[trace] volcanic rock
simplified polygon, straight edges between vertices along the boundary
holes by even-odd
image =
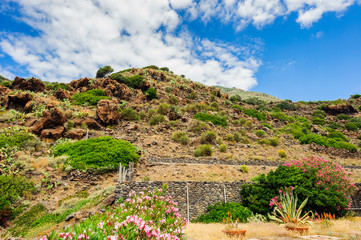
[[[62,133],[64,132],[64,127],[62,126],[57,126],[56,128],[50,129],[45,129],[41,131],[40,138],[43,139],[54,139],[56,140],[62,137]]]
[[[12,84],[12,88],[14,89],[25,90],[29,90],[35,92],[43,92],[45,89],[45,84],[39,79],[33,78],[27,79],[16,77],[15,78]]]
[[[322,110],[331,115],[346,114],[352,114],[357,113],[357,110],[353,108],[353,106],[344,104],[346,105],[331,105],[322,107]]]
[[[37,135],[43,135],[42,131],[45,129],[54,129],[64,125],[66,119],[62,113],[59,109],[50,104],[46,106],[47,110],[43,112],[43,117],[37,120],[29,129],[29,131]],[[48,134],[57,135],[57,134],[60,130],[61,129],[57,129],[57,131],[53,133],[53,132],[45,133],[43,134]],[[64,129],[62,129],[61,133],[62,133]]]
[[[71,96],[68,91],[67,91],[63,89],[59,88],[55,94],[55,97],[60,100],[69,99],[70,99]]]
[[[107,125],[114,124],[118,123],[119,117],[120,117],[118,113],[117,108],[118,105],[116,100],[103,100],[105,99],[98,101],[96,113],[98,119],[102,124]]]
[[[72,129],[71,131],[67,132],[65,136],[68,138],[80,140],[81,139],[86,135],[86,131],[83,129]]]
[[[9,95],[5,97],[2,101],[3,106],[7,109],[12,108],[21,108],[23,109],[28,102],[32,100],[32,96],[30,93],[26,92],[20,92],[22,93],[17,93],[13,95]]]

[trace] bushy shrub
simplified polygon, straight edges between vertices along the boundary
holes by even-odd
[[[227,145],[225,144],[220,144],[219,149],[220,152],[227,152]]]
[[[108,136],[96,138],[74,142],[68,142],[57,146],[54,154],[55,156],[68,155],[69,157],[65,163],[75,169],[84,169],[107,170],[118,169],[120,164],[127,167],[129,162],[137,162],[140,157],[137,152],[137,149],[129,142],[122,140],[118,140]]]
[[[180,131],[176,131],[178,132],[174,132],[172,136],[172,140],[173,140],[182,144],[185,145],[189,144],[190,141],[186,133],[187,132]]]
[[[343,114],[339,114],[338,116],[337,114],[337,119],[340,120],[347,120],[351,118],[349,115]]]
[[[273,127],[270,125],[266,123],[263,123],[261,124],[271,130],[273,130]]]
[[[158,66],[154,65],[150,65],[142,68],[145,69],[152,69],[157,70],[160,68]]]
[[[144,240],[159,239],[185,239],[184,230],[187,220],[181,217],[177,203],[173,201],[173,196],[166,196],[166,188],[151,190],[145,189],[141,192],[136,194],[133,190],[130,194],[130,198],[125,200],[123,203],[102,213],[95,214],[78,225],[75,225],[59,233],[54,231],[47,236],[43,236],[42,240],[84,239],[107,239],[112,240],[119,239],[140,239]]]
[[[70,86],[69,85],[65,83],[51,82],[44,82],[47,89],[52,90],[55,92],[59,89],[70,90]]]
[[[356,99],[360,98],[361,96],[360,94],[354,94],[356,95],[351,95],[351,98]]]
[[[330,122],[328,125],[328,127],[332,129],[337,129],[342,128],[344,127],[340,124],[336,122]]]
[[[8,175],[2,174],[4,175],[0,175],[0,194],[1,192],[0,201],[0,226],[4,226],[7,221],[13,216],[14,212],[14,208],[17,201],[26,194],[31,192],[31,191],[35,190],[34,184],[30,180],[25,177],[18,175]]]
[[[156,115],[152,115],[149,120],[149,123],[151,126],[156,125],[160,123],[162,123],[166,120],[165,119],[164,115],[158,114],[154,114]]]
[[[265,137],[266,134],[265,131],[261,130],[257,130],[255,132],[254,130],[254,134],[258,137],[261,138]]]
[[[320,213],[327,211],[338,216],[344,216],[351,202],[347,196],[357,188],[351,182],[346,171],[340,166],[333,162],[323,159],[315,157],[309,159],[305,159],[301,161],[294,161],[285,164],[270,172],[266,175],[262,174],[255,178],[253,183],[244,185],[241,191],[243,205],[247,207],[252,211],[262,214],[270,213],[272,209],[269,204],[271,199],[279,194],[279,190],[282,190],[287,187],[294,186],[294,192],[298,195],[299,199],[306,199],[308,196],[308,202],[304,211],[312,211]]]
[[[334,139],[343,141],[348,142],[351,140],[345,136],[341,131],[333,131],[329,133],[327,137],[328,138],[332,138]]]
[[[292,103],[288,101],[284,101],[276,105],[275,106],[283,110],[295,111],[297,110],[296,106]]]
[[[240,105],[236,104],[232,106],[232,109],[238,109],[239,112],[242,112],[243,110],[243,109]]]
[[[285,113],[281,112],[272,112],[271,115],[271,117],[279,119],[280,121],[287,122],[295,122],[295,119],[293,117],[289,116]]]
[[[28,142],[33,140],[35,137],[34,135],[23,131],[17,132],[9,131],[11,132],[0,133],[0,149],[4,147],[17,147],[22,148],[26,146]]]
[[[215,143],[217,138],[217,134],[213,131],[206,131],[208,132],[204,132],[201,136],[201,140],[200,140],[202,144],[213,144]]]
[[[279,157],[284,158],[288,157],[287,156],[286,152],[284,151],[286,150],[281,149],[277,151],[279,152],[278,153]]]
[[[325,125],[326,124],[326,120],[318,117],[313,117],[312,119],[312,123],[318,125]]]
[[[148,101],[149,100],[156,99],[157,97],[157,93],[156,89],[152,88],[149,88],[145,93],[145,95]]]
[[[230,97],[230,101],[237,102],[241,102],[242,101],[242,97],[241,99],[240,95],[236,94],[237,95],[234,95]]]
[[[241,134],[237,132],[236,131],[233,135],[234,140],[237,142],[241,142],[242,138]]]
[[[215,115],[206,113],[196,113],[194,116],[194,118],[205,122],[211,122],[216,125],[223,126],[225,126],[224,127],[228,125],[227,119],[224,117],[219,115]]]
[[[245,109],[243,112],[247,115],[255,118],[259,120],[260,121],[265,121],[266,119],[266,117],[264,113],[262,113],[255,109]]]
[[[157,110],[156,110],[158,114],[166,115],[169,111],[170,109],[170,105],[166,103],[161,103],[163,104],[158,105]]]
[[[212,147],[209,145],[201,145],[194,151],[194,155],[195,157],[204,156],[211,156],[213,152]]]
[[[242,100],[242,102],[252,105],[265,105],[266,103],[266,101],[260,99],[255,97],[251,97],[253,98],[247,98],[249,99]]]
[[[356,124],[352,122],[348,122],[345,124],[345,128],[350,131],[355,131],[356,132],[358,128]]]
[[[74,94],[71,98],[73,101],[74,99],[74,104],[79,105],[87,104],[95,106],[100,100],[105,99],[112,99],[109,97],[107,97],[105,91],[104,91],[100,89],[93,89],[85,92],[77,93]]]
[[[320,119],[324,119],[326,117],[326,113],[324,111],[320,110],[315,110],[312,114],[312,116],[322,118]]]
[[[342,141],[341,139],[333,138],[327,138],[323,136],[316,134],[305,134],[307,135],[303,135],[299,140],[301,144],[307,144],[316,143],[316,144],[321,146],[332,147],[336,148],[349,150],[351,152],[355,152],[357,151],[357,147],[354,145],[350,143]]]
[[[196,222],[211,223],[220,223],[230,215],[232,215],[232,219],[238,219],[238,222],[243,222],[243,223],[247,222],[247,218],[253,216],[253,213],[247,208],[238,203],[234,202],[218,202],[217,204],[211,205],[207,207],[207,212],[201,215],[195,220]]]
[[[248,173],[249,171],[249,170],[248,166],[245,165],[241,165],[239,171],[240,171],[244,173]]]
[[[107,75],[113,72],[115,70],[110,66],[106,66],[99,68],[99,69],[96,74],[96,78],[103,78]]]
[[[110,75],[110,78],[117,81],[117,82],[122,83],[126,85],[131,88],[137,89],[141,89],[144,91],[148,90],[146,89],[144,83],[144,77],[139,75],[135,75],[130,77],[125,77],[120,73],[122,72],[118,72]]]
[[[169,68],[167,67],[161,67],[160,70],[164,71],[169,72]]]
[[[279,145],[279,141],[278,137],[274,137],[268,140],[269,143],[268,144],[275,147]]]
[[[121,111],[121,117],[126,120],[132,121],[136,121],[140,119],[139,115],[138,115],[137,111],[132,108],[127,108]]]
[[[209,125],[203,122],[196,120],[197,121],[192,121],[189,127],[189,131],[196,133],[198,133],[204,130],[208,130],[209,129]]]

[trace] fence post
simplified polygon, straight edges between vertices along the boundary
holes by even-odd
[[[226,191],[225,186],[223,187],[224,193],[224,203],[228,202],[227,201],[226,195]]]
[[[189,216],[190,218],[189,214],[190,216],[189,211],[189,197],[188,186],[186,186],[186,193],[187,207],[187,220],[189,223]]]

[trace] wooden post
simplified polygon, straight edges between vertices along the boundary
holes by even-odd
[[[224,185],[224,203],[228,202],[227,201],[226,194],[226,190]]]
[[[187,220],[189,223],[189,216],[190,218],[189,209],[189,197],[188,186],[186,186],[186,193],[187,207]]]
[[[86,138],[84,139],[88,140],[89,136],[89,129],[87,129],[86,136]]]

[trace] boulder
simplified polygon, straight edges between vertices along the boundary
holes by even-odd
[[[56,140],[62,137],[62,133],[64,132],[64,127],[62,126],[58,126],[58,127],[51,129],[45,129],[41,131],[40,138],[43,139],[52,139]]]
[[[0,96],[4,96],[10,93],[12,91],[8,88],[0,85]]]
[[[24,107],[24,112],[28,113],[32,112],[35,105],[35,102],[33,101],[29,101],[29,103],[28,101]]]
[[[107,100],[103,99],[98,102],[97,107],[96,114],[98,119],[101,123],[105,125],[109,125],[118,123],[120,117],[117,108],[118,108],[118,104],[116,100]]]
[[[63,89],[59,88],[55,94],[55,97],[60,100],[69,99],[70,99],[71,96],[69,92]]]
[[[43,112],[43,117],[42,117],[35,122],[29,129],[29,131],[37,135],[41,135],[43,130],[46,129],[54,129],[60,126],[63,126],[66,121],[66,119],[62,113],[59,109],[50,104],[48,105],[47,105],[46,109],[48,109]]]
[[[322,107],[322,110],[331,115],[346,114],[352,114],[357,113],[357,111],[354,107],[350,105],[345,104],[343,105],[331,105]]]
[[[86,130],[82,129],[73,129],[69,131],[68,131],[65,136],[68,138],[80,140],[81,139],[86,135]]]
[[[91,118],[87,118],[84,122],[88,127],[89,129],[100,130],[102,129],[102,126],[95,120]]]
[[[117,195],[118,194],[114,193],[110,195],[102,201],[101,205],[104,207],[110,206],[111,205],[115,203]]]
[[[19,108],[23,109],[28,102],[32,100],[32,96],[30,93],[26,92],[20,92],[22,93],[17,93],[13,95],[9,95],[5,97],[2,101],[3,106],[7,109],[12,108],[18,109]]]
[[[44,91],[46,87],[44,83],[39,79],[33,78],[27,79],[16,77],[15,78],[12,84],[12,88],[14,89],[25,90],[29,90],[35,92],[42,92]]]

